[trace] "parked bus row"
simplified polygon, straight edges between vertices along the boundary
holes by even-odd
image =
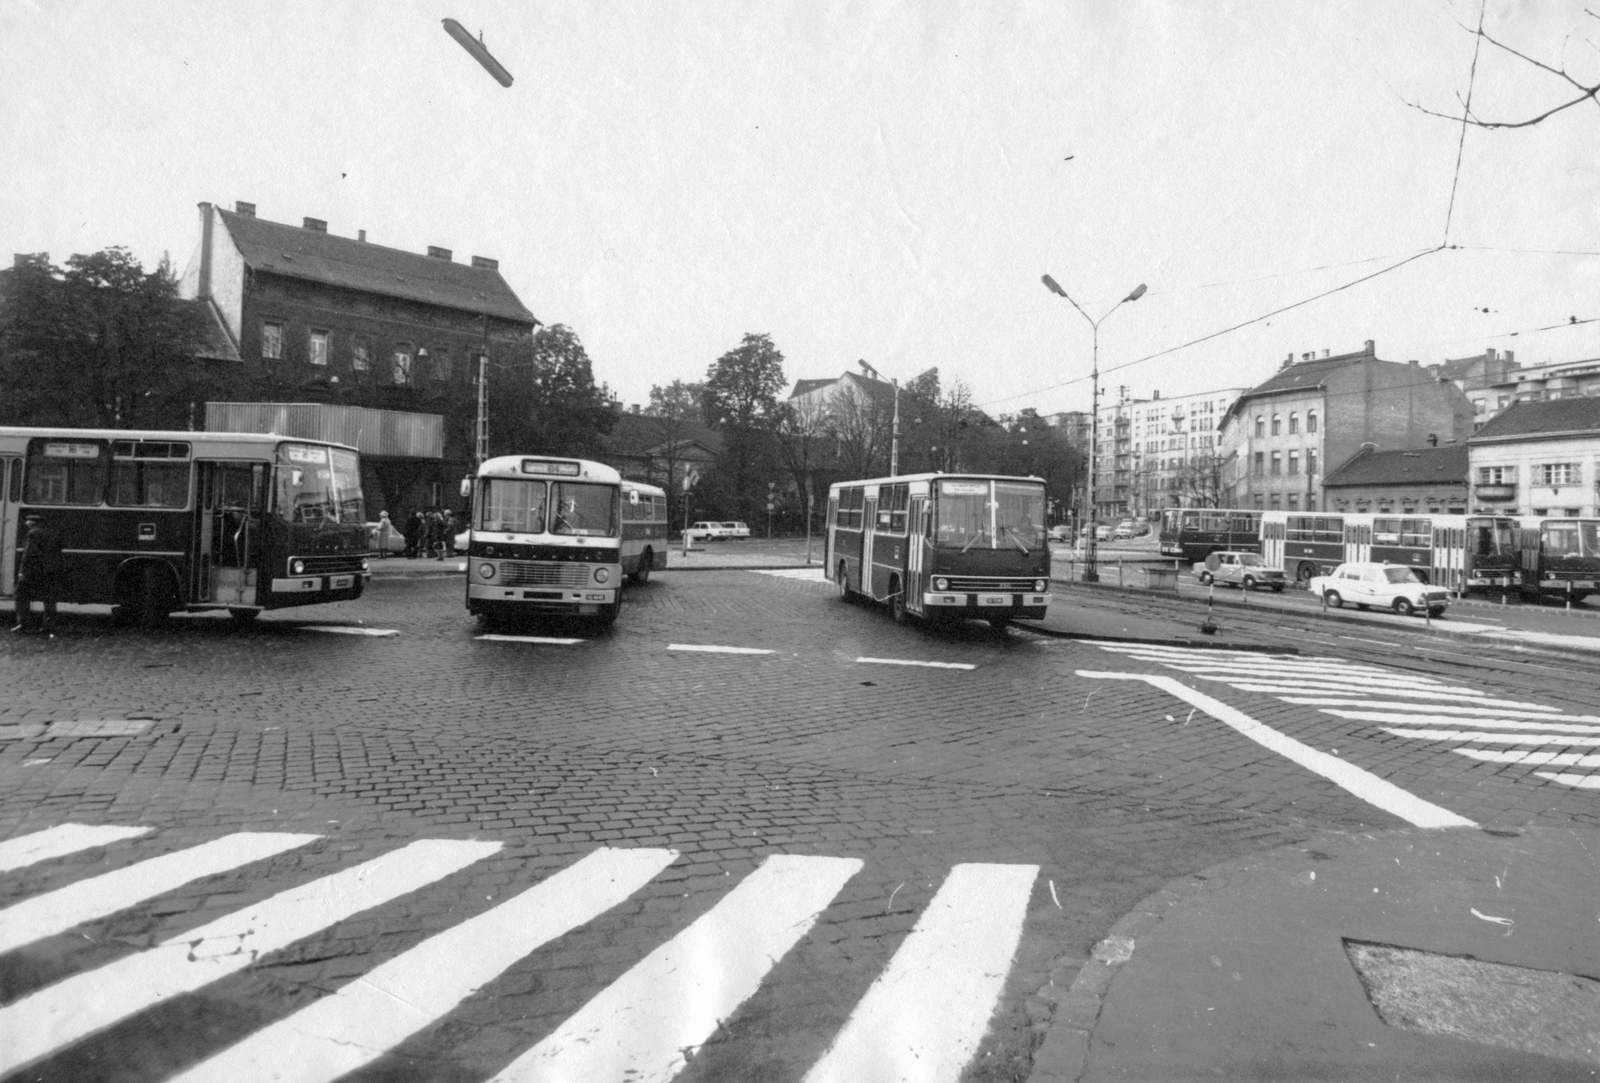
[[[1446,514],[1308,513],[1222,509],[1165,509],[1161,517],[1160,552],[1190,563],[1222,550],[1255,552],[1302,584],[1346,562],[1386,563],[1410,567],[1422,581],[1459,593],[1518,591],[1525,595],[1552,595],[1580,600],[1600,587],[1600,519],[1587,519]]]

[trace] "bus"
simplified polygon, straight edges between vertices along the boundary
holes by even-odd
[[[619,613],[622,572],[622,478],[615,468],[581,459],[536,455],[507,455],[486,460],[466,487],[471,500],[467,548],[466,609],[488,626],[532,616],[582,617],[603,626],[613,623]]]
[[[1227,509],[1193,508],[1168,508],[1162,510],[1159,532],[1159,547],[1162,555],[1178,557],[1187,565],[1204,560],[1211,552],[1224,551],[1260,552],[1261,512]]]
[[[360,598],[369,578],[368,544],[358,451],[343,445],[271,434],[0,427],[0,596],[15,597],[20,524],[28,513],[39,513],[62,537],[64,569],[57,600],[69,603],[112,605],[117,618],[154,626],[176,611],[226,610],[242,623],[266,610]]]
[[[668,537],[667,496],[661,488],[640,482],[623,481],[622,488],[620,561],[622,573],[635,583],[642,584],[647,582],[652,571],[667,569]]]
[[[1530,516],[1519,519],[1521,581],[1522,593],[1529,597],[1541,596],[1579,602],[1600,588],[1600,518],[1555,518]]]
[[[1260,551],[1269,563],[1282,567],[1290,577],[1304,584],[1346,562],[1386,563],[1410,567],[1423,582],[1441,585],[1459,594],[1512,588],[1517,581],[1519,553],[1515,520],[1505,516],[1447,514],[1305,513],[1270,510],[1262,513]]]
[[[838,483],[830,487],[823,563],[842,600],[861,595],[888,606],[895,621],[904,623],[910,613],[930,621],[980,618],[1001,632],[1012,618],[1043,619],[1050,601],[1050,556],[1045,529],[1045,481],[1036,477],[927,473]]]

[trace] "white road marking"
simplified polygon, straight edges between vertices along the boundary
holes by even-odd
[[[1431,712],[1465,715],[1484,715],[1533,718],[1548,718],[1561,717],[1571,721],[1600,723],[1600,716],[1574,715],[1563,715],[1558,708],[1494,699],[1472,700],[1470,706],[1445,703],[1425,703],[1390,701],[1350,697],[1280,696],[1285,703],[1326,707],[1351,707],[1381,710],[1408,710],[1423,708]]]
[[[154,829],[148,827],[101,825],[88,825],[68,823],[0,843],[0,872],[5,872],[87,849],[145,835]]]
[[[150,859],[31,898],[0,911],[0,952],[7,951],[130,907],[192,881],[254,862],[314,841],[318,834],[240,833]]]
[[[1255,681],[1207,677],[1197,674],[1200,679],[1224,681],[1241,690],[1273,694],[1315,692],[1349,692],[1375,691],[1375,681],[1358,683],[1338,684],[1310,680],[1291,683],[1263,683]],[[1483,699],[1482,693],[1429,692],[1399,688],[1383,687],[1380,692],[1385,695],[1426,700],[1454,701],[1464,703],[1482,703]],[[1512,703],[1517,706],[1526,706],[1514,701],[1499,701]]]
[[[674,651],[760,655],[773,654],[774,650],[754,648],[729,646],[678,644],[669,644],[667,649]]]
[[[1457,740],[1493,744],[1508,744],[1542,746],[1555,745],[1570,747],[1600,747],[1600,737],[1585,737],[1554,735],[1506,733],[1450,729],[1384,727],[1384,731],[1396,736],[1435,741]]]
[[[1529,766],[1578,766],[1591,768],[1600,767],[1600,754],[1562,753],[1530,751],[1505,751],[1484,749],[1459,748],[1451,750],[1458,754],[1482,761]]]
[[[1585,775],[1536,771],[1534,775],[1568,786],[1581,789],[1600,790],[1600,775]]]
[[[819,566],[807,568],[769,569],[748,569],[758,574],[799,581],[812,582],[821,585],[833,585],[823,568]]]
[[[1261,723],[1233,707],[1186,686],[1175,678],[1158,675],[1080,671],[1077,675],[1088,678],[1142,681],[1162,689],[1205,712],[1249,738],[1332,782],[1353,795],[1418,827],[1476,826],[1474,822],[1422,799],[1368,771],[1304,744]]]
[[[481,641],[504,642],[519,642],[550,645],[577,645],[587,641],[581,638],[548,637],[536,636],[525,636],[501,634],[483,634],[473,637]]]
[[[0,1032],[8,1036],[0,1048],[0,1073],[12,1072],[172,996],[188,993],[245,968],[261,957],[367,909],[375,907],[453,873],[501,849],[499,843],[446,840],[419,840],[391,853],[278,894],[139,953],[68,978],[0,1008]]]
[[[1577,724],[1568,724],[1545,720],[1533,721],[1505,718],[1466,718],[1413,711],[1394,712],[1335,709],[1324,709],[1322,713],[1352,720],[1408,725],[1460,726],[1465,724],[1502,729],[1531,730],[1547,733],[1593,734],[1600,735],[1600,726]]]
[[[380,637],[395,636],[399,634],[399,630],[344,626],[331,626],[303,625],[302,630],[322,633]]]
[[[880,658],[858,657],[856,663],[909,666],[966,670],[973,670],[977,668],[975,664],[925,661]]]
[[[285,1079],[285,1066],[291,1066],[295,1083],[326,1083],[362,1067],[449,1012],[479,988],[532,951],[623,902],[673,862],[677,852],[664,849],[600,849],[496,907],[436,935],[309,1006],[269,1026],[174,1078],[170,1083],[207,1083],[215,1080],[248,1083]],[[740,950],[730,943],[723,950]]]
[[[695,922],[630,969],[548,1036],[496,1075],[491,1083],[594,1080],[650,1083],[672,1079],[723,1021],[756,990],[770,968],[810,929],[819,914],[863,864],[859,859],[773,855]]]
[[[886,968],[864,996],[827,1052],[805,1076],[805,1083],[857,1083],[892,1079],[901,1083],[955,1083],[979,1045],[1011,967],[1038,867],[1033,865],[963,864],[955,866]]]

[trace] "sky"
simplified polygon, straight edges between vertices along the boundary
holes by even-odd
[[[789,380],[835,377],[861,360],[902,383],[933,366],[991,414],[1088,409],[1095,358],[1106,395],[1171,396],[1259,384],[1290,354],[1356,352],[1371,338],[1381,359],[1429,363],[1510,349],[1523,364],[1600,357],[1600,321],[1600,295],[1600,105],[1590,101],[1528,128],[1484,130],[1421,111],[1459,115],[1470,86],[1476,116],[1522,120],[1573,97],[1571,84],[1486,43],[1474,64],[1474,26],[1589,85],[1600,81],[1600,12],[1591,0],[1261,2],[829,0],[441,0],[217,2],[213,0],[0,0],[0,143],[8,152],[0,198],[0,252],[46,252],[55,260],[120,244],[151,268],[168,252],[180,274],[199,242],[198,202],[252,202],[272,222],[325,219],[330,232],[420,253],[432,245],[498,259],[502,276],[542,322],[572,327],[602,380],[626,403],[646,403],[652,386],[697,379],[749,332],[771,335]],[[477,35],[516,81],[503,89],[441,28],[449,16]],[[1049,273],[1089,317],[1041,285]],[[1112,311],[1140,283],[1148,293]]]

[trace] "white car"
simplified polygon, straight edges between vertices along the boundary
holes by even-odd
[[[739,521],[728,521],[720,524],[723,538],[737,540],[748,539],[750,535],[750,530],[746,523]]]
[[[1425,583],[1407,566],[1371,563],[1345,563],[1337,567],[1331,574],[1312,578],[1308,585],[1309,591],[1333,607],[1339,607],[1348,602],[1363,610],[1375,606],[1390,609],[1404,616],[1424,609],[1432,616],[1441,616],[1448,605],[1448,590]]]
[[[725,525],[721,522],[702,521],[693,523],[689,530],[691,534],[702,540],[717,540],[724,539],[730,536],[727,532]]]
[[[1201,584],[1208,585],[1214,582],[1239,586],[1246,590],[1254,590],[1261,586],[1280,593],[1286,585],[1285,572],[1280,568],[1269,565],[1258,553],[1234,551],[1217,551],[1208,555],[1205,560],[1194,564],[1193,571]]]

